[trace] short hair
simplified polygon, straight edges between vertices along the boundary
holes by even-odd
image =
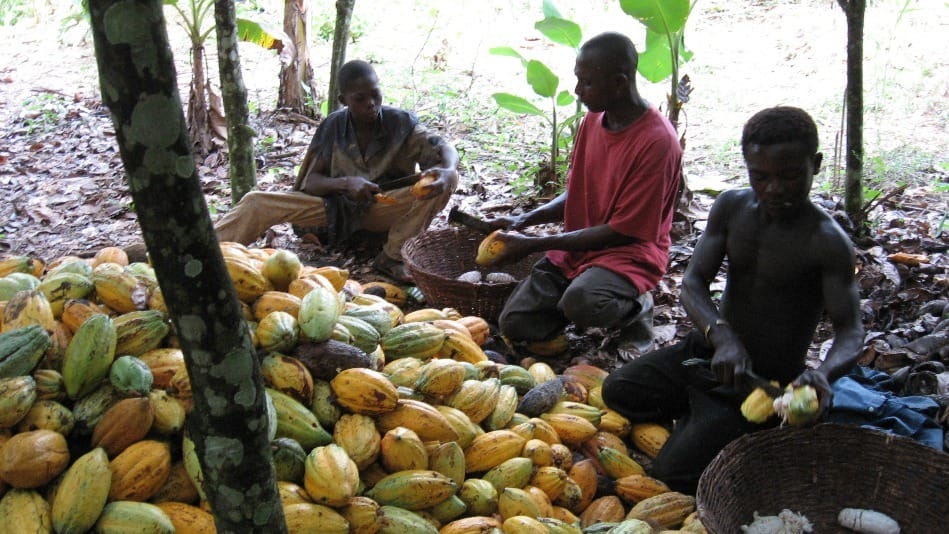
[[[635,75],[638,65],[638,54],[633,43],[626,35],[616,32],[605,32],[594,37],[585,42],[581,48],[581,54],[589,54],[594,56],[597,63],[612,67],[618,72],[626,75],[630,80],[635,80]]]
[[[811,116],[800,108],[788,106],[778,106],[759,111],[748,120],[743,129],[741,141],[742,153],[745,154],[750,144],[769,145],[790,142],[801,142],[809,152],[816,153],[819,145],[817,127]]]
[[[376,76],[375,70],[368,62],[360,60],[353,60],[344,64],[340,69],[337,75],[337,84],[339,93],[341,94],[347,91],[353,82],[359,79]]]

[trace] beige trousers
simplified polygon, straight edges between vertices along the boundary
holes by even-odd
[[[250,244],[273,225],[287,222],[301,226],[325,226],[327,222],[323,199],[300,192],[276,192],[252,191],[245,195],[238,204],[216,222],[215,229],[219,240]],[[410,194],[411,186],[384,192],[397,201],[391,205],[375,202],[361,221],[361,228],[375,232],[389,232],[383,250],[389,258],[401,259],[401,247],[404,242],[427,229],[432,220],[448,204],[452,191],[445,191],[442,195],[425,200],[419,200]]]

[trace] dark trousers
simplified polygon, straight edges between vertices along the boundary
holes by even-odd
[[[740,413],[740,406],[747,394],[722,385],[714,377],[707,366],[684,366],[683,361],[692,358],[711,359],[713,351],[706,343],[701,333],[694,331],[681,343],[646,354],[610,374],[602,386],[602,397],[606,404],[635,423],[640,422],[674,423],[670,437],[654,460],[650,475],[664,482],[674,490],[694,495],[702,471],[725,445],[741,435],[772,426],[776,423],[761,425],[748,422]]]
[[[560,333],[571,322],[582,328],[593,327],[609,328],[623,326],[643,308],[637,288],[624,277],[606,269],[594,267],[588,269],[572,280],[565,277],[557,267],[544,257],[534,265],[529,276],[520,282],[506,302],[498,321],[501,332],[511,341],[537,341],[551,339]]]

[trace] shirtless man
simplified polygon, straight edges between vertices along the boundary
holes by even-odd
[[[740,414],[740,405],[751,389],[745,370],[782,384],[811,385],[818,391],[822,413],[833,398],[830,383],[848,372],[857,360],[864,342],[854,275],[854,251],[848,238],[832,219],[809,200],[809,192],[822,160],[816,126],[808,114],[794,107],[775,107],[758,112],[745,124],[741,143],[751,187],[723,192],[711,208],[707,228],[697,245],[683,280],[681,296],[684,307],[697,328],[682,343],[637,358],[608,377],[603,387],[604,402],[634,422],[675,422],[671,436],[655,460],[651,474],[676,490],[693,493],[703,469],[726,444],[743,434],[771,426],[750,423]],[[807,351],[823,312],[829,317],[835,332],[834,341],[822,364],[814,370],[805,365]],[[714,303],[709,287],[727,256],[726,286],[719,306]],[[689,358],[709,359],[709,366],[687,366],[682,363]]]

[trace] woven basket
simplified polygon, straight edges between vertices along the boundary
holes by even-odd
[[[506,283],[472,283],[455,280],[460,275],[469,271],[477,270],[485,274],[496,271],[509,273],[519,280],[524,278],[542,254],[533,255],[518,262],[500,267],[483,268],[474,263],[478,246],[486,235],[476,231],[454,228],[427,231],[407,241],[402,248],[402,258],[426,299],[427,305],[438,308],[451,307],[466,315],[477,315],[492,323],[496,321],[507,298],[516,286],[516,282]]]
[[[702,522],[711,534],[732,534],[741,532],[740,526],[752,523],[755,510],[761,515],[776,515],[784,509],[805,515],[813,525],[815,533],[851,533],[837,524],[837,514],[843,508],[871,509],[887,514],[899,523],[903,534],[949,532],[949,455],[910,439],[856,426],[836,424],[821,424],[807,428],[776,428],[742,436],[724,448],[702,474],[697,491],[697,504]]]

